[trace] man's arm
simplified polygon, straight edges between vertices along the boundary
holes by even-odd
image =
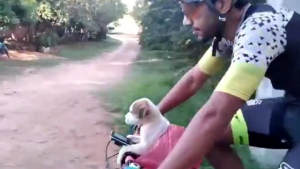
[[[181,79],[171,90],[163,99],[159,104],[158,106],[162,114],[164,114],[176,107],[187,100],[195,94],[205,83],[209,78],[211,76],[218,71],[223,64],[224,60],[220,58],[212,57],[212,50],[210,47],[201,59],[196,66],[195,66],[184,75]]]
[[[209,100],[195,116],[187,128],[185,132],[177,144],[174,149],[160,167],[159,169],[186,169],[192,166],[204,158],[204,157],[212,147],[218,138],[223,132],[229,124],[233,116],[239,108],[243,105],[245,101],[249,99],[254,92],[263,77],[266,70],[250,63],[233,63],[224,76]]]
[[[190,168],[204,159],[205,156],[210,150],[213,146],[215,142],[227,127],[236,111],[244,104],[243,100],[234,96],[221,92],[214,92],[210,99],[207,103],[194,117],[187,128],[185,132],[175,147],[166,159],[161,165],[158,169],[186,169]]]
[[[163,99],[159,104],[158,106],[162,114],[164,114],[176,107],[187,100],[191,97],[200,89],[210,76],[199,69],[198,66],[195,66],[184,75],[180,80],[171,90]]]

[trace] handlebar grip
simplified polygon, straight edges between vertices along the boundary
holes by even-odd
[[[134,159],[136,159],[140,156],[131,152],[126,152],[123,157],[121,161],[121,166],[123,166],[125,164],[127,156],[128,157],[129,156],[133,158]]]

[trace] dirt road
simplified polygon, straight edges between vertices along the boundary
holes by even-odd
[[[0,83],[0,168],[7,169],[100,169],[105,168],[104,159],[104,150],[106,145],[113,121],[112,115],[104,110],[101,106],[100,101],[95,92],[101,90],[121,79],[129,65],[127,63],[133,60],[137,55],[139,48],[137,43],[137,39],[123,37],[118,39],[123,41],[122,45],[112,53],[106,53],[96,59],[82,62],[63,64],[54,67],[41,70],[37,70],[30,68],[24,71],[24,75],[9,79]]]

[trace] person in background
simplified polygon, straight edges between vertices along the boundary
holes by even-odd
[[[8,53],[8,48],[6,46],[4,42],[4,38],[0,38],[0,55],[6,54],[8,58],[10,58],[9,51]]]

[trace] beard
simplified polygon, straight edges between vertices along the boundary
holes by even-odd
[[[196,36],[196,40],[201,43],[206,44],[208,44],[212,42],[215,36],[215,34],[208,36],[204,36],[194,35]]]
[[[218,29],[210,29],[211,32],[204,33],[206,34],[202,36],[197,36],[197,40],[202,43],[207,44],[207,43],[211,43],[215,37],[220,37],[221,35],[221,38],[224,30],[224,24],[223,22],[219,22],[209,27],[216,28]]]
[[[197,38],[199,42],[204,43],[204,44],[211,43],[211,41],[212,41],[214,37],[201,37],[199,38],[200,37]]]

